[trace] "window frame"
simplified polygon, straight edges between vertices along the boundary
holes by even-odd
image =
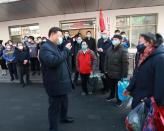
[[[129,36],[128,36],[130,44],[130,48],[134,48],[132,45],[132,28],[135,27],[140,27],[151,26],[155,26],[155,34],[157,32],[158,22],[158,15],[160,14],[156,13],[151,13],[147,14],[142,14],[128,15],[124,15],[116,16],[116,29],[119,29],[124,28],[128,30],[129,32],[128,31]],[[137,17],[138,16],[155,16],[155,24],[148,24],[136,25],[132,25],[132,19],[133,17]],[[125,26],[117,26],[117,19],[120,18],[125,18],[126,16],[127,20],[129,17],[129,25]]]

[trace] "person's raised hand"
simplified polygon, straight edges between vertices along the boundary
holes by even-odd
[[[68,43],[65,47],[70,50],[72,47],[71,43]]]

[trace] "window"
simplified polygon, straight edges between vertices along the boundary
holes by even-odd
[[[25,25],[11,26],[9,28],[10,39],[14,41],[15,42],[20,42],[24,36],[31,36],[31,35],[35,37],[35,38],[39,36],[40,36],[39,24],[32,24],[28,25]]]
[[[131,47],[135,47],[137,45],[139,36],[142,33],[148,33],[146,32],[156,33],[157,27],[157,14],[145,14],[147,15],[142,15],[126,16],[120,16],[116,17],[116,28],[122,31],[125,31],[127,34],[129,38],[131,45]]]

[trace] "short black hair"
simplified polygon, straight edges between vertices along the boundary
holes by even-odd
[[[120,30],[115,30],[115,33],[120,32]]]
[[[63,30],[58,27],[54,27],[50,28],[50,29],[48,33],[49,38],[53,32],[54,33],[56,34],[59,30],[61,33],[62,31]]]
[[[86,34],[89,33],[93,33],[91,31],[87,31]]]
[[[64,30],[63,33],[68,32],[69,34],[69,30]]]
[[[33,36],[29,36],[28,38],[34,41],[34,37]]]
[[[6,45],[10,45],[7,41],[5,44],[6,47]]]
[[[143,37],[145,40],[146,41],[150,43],[155,44],[156,42],[156,38],[155,34],[151,33],[144,33],[140,34],[140,37]]]
[[[120,33],[121,35],[126,34],[126,33],[127,32],[123,31]]]
[[[37,37],[37,39],[43,39],[41,37]]]
[[[155,34],[156,36],[156,45],[154,46],[158,46],[157,47],[163,43],[164,41],[164,40],[161,34],[157,33]]]
[[[121,35],[114,35],[113,38],[117,38],[121,40],[123,39]]]
[[[0,40],[0,44],[4,43],[3,42],[3,40]]]

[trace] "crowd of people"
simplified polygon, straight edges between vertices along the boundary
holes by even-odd
[[[78,78],[80,75],[81,81],[81,94],[85,96],[93,93],[88,90],[88,84],[90,76],[94,74],[99,66],[99,70],[102,75],[101,78],[103,84],[102,93],[110,93],[106,100],[111,101],[116,97],[117,101],[116,105],[121,107],[122,103],[118,96],[118,90],[117,85],[120,80],[128,79],[129,56],[128,49],[130,45],[127,35],[124,31],[116,30],[114,35],[110,39],[108,30],[101,31],[101,36],[96,43],[91,31],[87,31],[85,38],[79,33],[72,37],[70,35],[69,31],[62,31],[60,28],[54,27],[50,29],[48,36],[49,40],[45,37],[37,37],[37,41],[33,36],[25,36],[22,42],[15,43],[10,40],[3,45],[1,40],[0,43],[0,62],[2,70],[2,75],[6,75],[6,70],[8,69],[10,73],[11,81],[19,79],[24,88],[24,85],[30,83],[30,70],[32,75],[39,74],[42,68],[43,82],[49,97],[49,116],[50,130],[57,130],[57,125],[59,110],[61,110],[61,121],[68,123],[74,120],[67,118],[68,98],[67,94],[78,85]],[[163,84],[164,86],[164,72],[163,68],[164,64],[164,53],[163,38],[160,34],[147,33],[139,35],[139,42],[136,47],[137,49],[134,74],[130,80],[130,83],[123,96],[131,95],[133,97],[132,108],[135,108],[143,98],[154,96],[159,105],[164,105],[164,99],[163,95],[164,91]],[[26,74],[26,83],[23,79]]]
[[[0,44],[0,63],[2,71],[1,75],[3,76],[7,75],[7,70],[9,70],[10,78],[11,76],[11,81],[17,80],[19,79],[23,87],[27,84],[27,86],[30,82],[30,72],[33,77],[37,72],[39,76],[40,74],[40,63],[38,57],[40,46],[48,39],[45,37],[37,37],[37,39],[35,42],[33,36],[28,36],[30,37],[25,36],[23,39],[23,41],[21,42],[16,43],[11,40],[10,40],[3,44],[3,42],[1,39]],[[24,81],[24,76],[26,76],[26,81]]]
[[[41,48],[39,56],[41,62],[43,74],[43,82],[46,90],[49,97],[49,104],[48,115],[49,119],[50,131],[58,131],[58,121],[60,117],[61,122],[68,123],[72,123],[73,119],[67,116],[68,108],[68,94],[78,83],[78,77],[80,73],[81,79],[82,95],[90,95],[91,93],[88,89],[88,83],[90,75],[94,74],[96,67],[99,58],[99,71],[103,74],[102,79],[103,86],[102,91],[110,93],[106,100],[111,102],[116,96],[118,106],[122,106],[122,102],[118,96],[118,86],[117,88],[118,81],[128,80],[128,69],[129,65],[128,56],[128,49],[130,45],[127,37],[124,32],[120,32],[119,30],[116,30],[114,35],[110,40],[109,36],[108,31],[104,30],[101,34],[101,37],[98,41],[97,45],[90,31],[86,32],[86,37],[87,38],[83,39],[80,33],[75,37],[73,39],[69,37],[69,32],[67,31],[64,32],[64,40],[63,38],[61,29],[56,27],[52,27],[49,31],[49,38],[45,44]],[[125,96],[133,96],[132,106],[132,110],[142,101],[146,98],[154,97],[159,107],[164,106],[164,99],[163,95],[164,91],[163,85],[164,80],[163,78],[164,72],[163,68],[164,64],[164,52],[163,37],[159,34],[146,33],[139,36],[139,41],[137,45],[137,51],[135,64],[135,68],[133,76],[130,80],[130,83],[126,90],[122,94]],[[72,80],[72,70],[75,73],[73,82]]]

